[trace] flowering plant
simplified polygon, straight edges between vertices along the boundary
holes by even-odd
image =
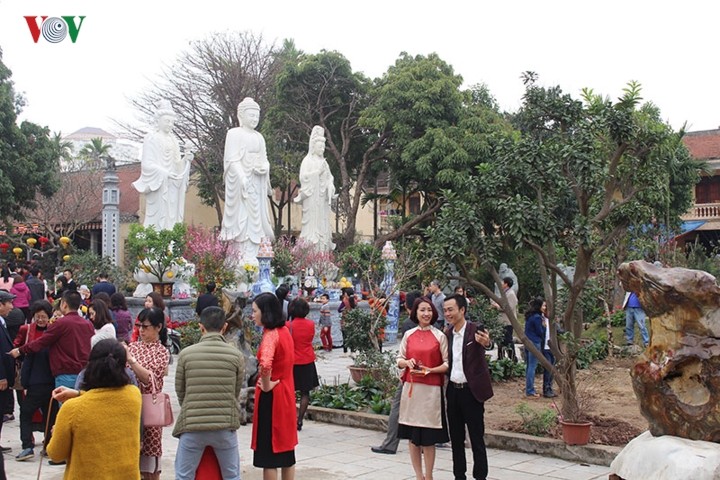
[[[337,275],[337,268],[334,263],[335,259],[333,252],[329,251],[320,251],[314,244],[299,238],[291,249],[293,260],[292,269],[297,273],[305,271],[306,273],[311,267],[314,271],[315,275],[320,278],[332,276]]]
[[[243,272],[245,279],[244,277],[243,281],[249,284],[251,284],[255,282],[257,278],[257,274],[259,273],[259,269],[258,265],[251,264],[246,262],[243,266],[242,274]]]
[[[219,291],[222,286],[235,284],[237,280],[236,269],[238,262],[237,257],[230,254],[230,243],[219,241],[217,229],[199,226],[189,226],[187,230],[187,240],[184,255],[189,261],[195,264],[195,274],[189,282],[200,291],[204,291],[204,286],[212,280],[217,286]]]

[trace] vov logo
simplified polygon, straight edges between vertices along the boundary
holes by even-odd
[[[79,34],[85,16],[62,16],[58,17],[38,16],[24,16],[33,39],[34,43],[38,43],[41,34],[46,41],[52,43],[58,43],[62,41],[69,35],[71,42],[75,43]],[[79,17],[79,24],[74,20]]]

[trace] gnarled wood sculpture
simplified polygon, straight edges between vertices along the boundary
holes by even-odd
[[[640,402],[641,413],[648,419],[651,433],[656,436],[671,435],[697,440],[720,442],[720,290],[713,276],[703,271],[680,268],[664,268],[642,261],[622,263],[618,272],[625,290],[636,292],[650,321],[651,342],[631,371],[633,387]]]

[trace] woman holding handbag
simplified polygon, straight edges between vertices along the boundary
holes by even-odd
[[[140,389],[143,394],[153,393],[162,390],[169,362],[169,352],[165,346],[167,335],[164,312],[156,307],[143,309],[138,316],[139,340],[126,347],[128,352],[128,364],[138,379]],[[154,426],[145,426],[140,454],[140,469],[143,480],[155,480],[160,478],[162,450],[162,427]]]

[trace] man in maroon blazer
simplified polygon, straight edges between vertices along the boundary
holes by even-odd
[[[467,467],[464,444],[466,424],[468,429],[473,455],[473,478],[477,480],[485,480],[488,474],[488,465],[486,449],[484,441],[484,402],[493,396],[490,375],[484,352],[492,345],[487,331],[466,320],[467,301],[464,296],[455,294],[447,297],[444,302],[445,319],[449,326],[446,330],[448,340],[449,362],[447,394],[447,408],[450,439],[452,444],[453,470],[455,480],[466,480]]]

